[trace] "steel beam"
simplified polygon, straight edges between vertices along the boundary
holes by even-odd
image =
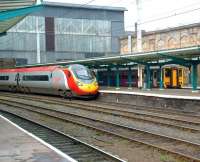
[[[180,58],[173,56],[165,54],[157,53],[157,55],[164,57],[165,57],[172,60],[177,64],[188,67],[189,65],[190,67],[191,62],[188,60],[186,60],[182,58]]]
[[[6,20],[14,18],[19,16],[23,16],[35,11],[42,8],[42,5],[33,5],[33,6],[21,8],[12,10],[4,11],[0,12],[0,21],[6,21]]]

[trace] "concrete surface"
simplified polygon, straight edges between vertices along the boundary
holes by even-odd
[[[57,153],[41,143],[24,132],[23,132],[5,120],[0,116],[0,162],[68,162],[70,161],[59,155]]]
[[[164,89],[160,90],[159,88],[155,88],[148,90],[141,89],[135,88],[130,89],[127,87],[121,87],[118,89],[117,89],[114,87],[101,87],[100,91],[105,92],[113,91],[115,92],[122,93],[133,94],[138,94],[150,96],[162,96],[166,95],[166,98],[169,98],[169,95],[175,97],[173,98],[178,98],[193,99],[200,100],[200,90],[193,92],[192,89],[187,88],[183,89]]]
[[[98,100],[104,102],[110,102],[126,104],[133,105],[143,106],[147,108],[149,107],[158,108],[168,108],[177,109],[188,112],[195,112],[200,115],[200,93],[196,92],[192,93],[193,92],[189,89],[169,89],[161,90],[157,89],[147,90],[133,89],[129,90],[128,88],[123,88],[117,89],[114,87],[106,88],[108,87],[101,87],[101,91],[100,89],[101,94]]]

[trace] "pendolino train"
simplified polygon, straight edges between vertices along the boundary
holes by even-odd
[[[60,95],[64,97],[71,97],[73,96],[78,97],[89,98],[93,98],[97,96],[99,87],[96,79],[94,74],[87,67],[77,64],[69,65],[64,67],[56,66],[32,67],[25,68],[7,69],[0,69],[0,90],[6,90],[14,92],[35,93]]]

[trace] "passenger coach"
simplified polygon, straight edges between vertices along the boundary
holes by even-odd
[[[68,65],[67,67],[52,66],[38,67],[23,68],[9,69],[0,69],[0,90],[12,91],[13,92],[35,93],[60,95],[64,97],[70,97],[74,96],[79,97],[84,97],[89,98],[98,96],[98,91],[99,87],[96,79],[94,74],[87,67],[77,64],[72,65]]]

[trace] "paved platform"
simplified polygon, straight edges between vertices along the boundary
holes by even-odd
[[[118,89],[117,89],[114,87],[101,87],[100,92],[105,93],[125,94],[134,95],[152,96],[153,97],[168,98],[185,99],[196,100],[200,100],[200,91],[198,91],[192,92],[192,90],[188,88],[182,89],[163,89],[161,90],[157,88],[155,88],[148,90],[141,89],[135,88],[130,89],[126,87],[121,87]]]
[[[24,130],[13,123],[9,121],[0,115],[0,162],[75,162],[75,160],[74,160],[60,152],[53,147],[47,144],[43,141],[38,140],[34,135],[30,134]]]
[[[132,89],[128,89],[127,87],[122,87],[119,89],[114,88],[116,87],[101,87],[100,94],[101,95],[97,98],[100,102],[104,102],[119,103],[131,105],[138,105],[139,107],[152,108],[158,108],[167,109],[165,108],[174,109],[178,109],[178,110],[196,114],[200,115],[200,92],[198,91],[194,92],[193,93],[191,89],[168,89],[160,90],[158,89],[144,90],[136,88]]]

